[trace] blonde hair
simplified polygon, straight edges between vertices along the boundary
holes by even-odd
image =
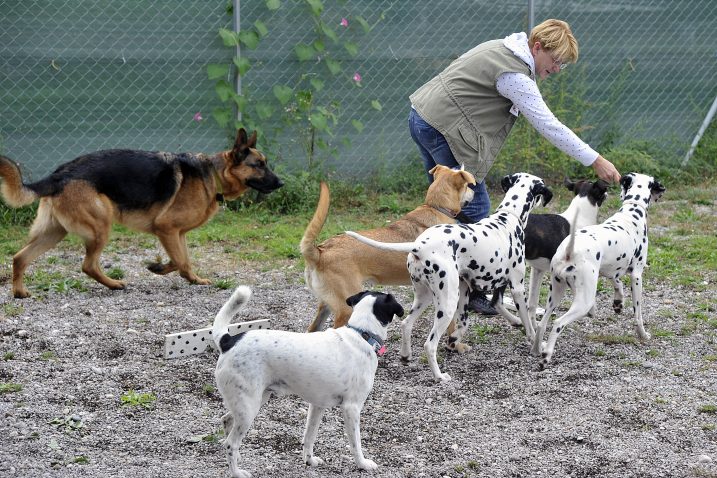
[[[579,55],[578,43],[573,34],[567,22],[555,19],[549,19],[532,28],[529,38],[529,46],[532,49],[535,42],[540,42],[541,46],[553,54],[564,63],[575,63]]]

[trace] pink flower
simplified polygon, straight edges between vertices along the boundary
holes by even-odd
[[[346,18],[342,17],[340,24],[341,26],[346,27],[348,26],[348,20]]]
[[[201,112],[198,112],[194,114],[193,119],[194,121],[199,122],[203,120],[203,116],[202,118]]]
[[[359,83],[363,80],[362,79],[361,75],[357,72],[355,72],[353,76],[353,81],[357,82],[355,83]]]

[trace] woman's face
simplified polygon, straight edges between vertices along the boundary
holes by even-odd
[[[561,59],[555,56],[549,51],[542,47],[541,42],[535,42],[531,50],[532,55],[534,59],[536,75],[542,79],[546,78],[552,74],[560,72],[564,65]]]

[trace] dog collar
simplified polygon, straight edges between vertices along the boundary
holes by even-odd
[[[386,352],[386,348],[383,341],[380,338],[373,334],[364,330],[347,324],[346,327],[356,331],[360,334],[362,338],[368,342],[372,347],[378,356],[382,356]]]
[[[459,222],[465,224],[476,222],[470,218],[461,211],[455,212],[447,208],[441,206],[437,206],[431,205],[431,207],[438,211],[447,216],[455,219]]]

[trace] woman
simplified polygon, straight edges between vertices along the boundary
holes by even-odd
[[[586,166],[591,166],[598,177],[609,182],[619,182],[620,175],[615,166],[586,144],[556,118],[546,105],[539,91],[535,78],[544,79],[578,60],[578,45],[567,23],[561,20],[549,19],[533,28],[529,37],[523,32],[480,44],[458,58],[444,70],[410,96],[412,106],[409,121],[410,134],[418,146],[427,172],[437,164],[455,168],[462,165],[476,176],[477,183],[473,201],[462,209],[462,213],[474,223],[490,214],[490,200],[483,180],[489,171],[519,114],[523,114],[531,125],[554,145]],[[480,313],[493,316],[496,312],[482,294],[473,293],[469,307]]]

